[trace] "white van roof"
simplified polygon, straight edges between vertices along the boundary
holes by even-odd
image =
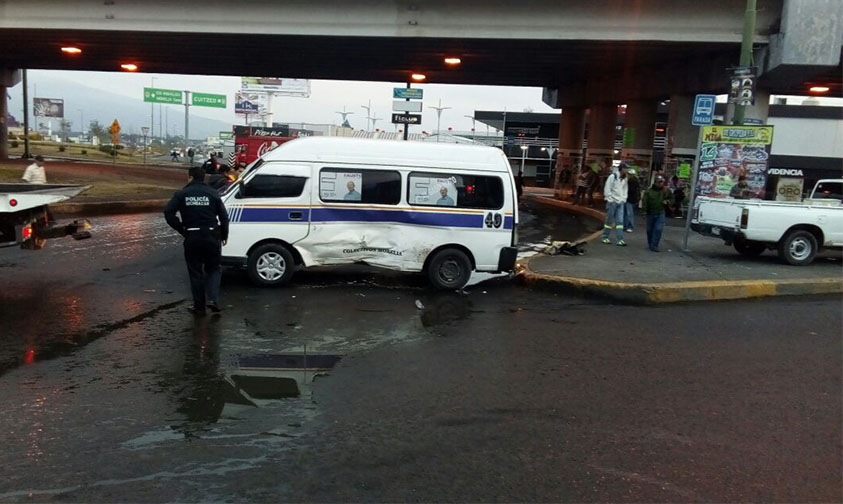
[[[413,166],[429,168],[444,168],[491,171],[510,171],[509,164],[502,150],[490,146],[446,144],[333,137],[308,137],[293,140],[285,143],[265,154],[262,158],[267,162],[276,161],[342,163],[401,166]]]

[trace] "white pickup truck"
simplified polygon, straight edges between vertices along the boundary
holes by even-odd
[[[43,184],[11,183],[9,184],[0,184],[0,248],[19,245],[26,249],[41,249],[48,239],[71,235],[76,240],[90,238],[90,222],[84,218],[65,225],[57,225],[51,221],[47,205],[67,200],[87,190],[91,186]]]
[[[776,249],[782,260],[792,265],[806,265],[812,262],[821,247],[834,248],[843,247],[843,179],[827,179],[817,182],[810,197],[800,202],[767,201],[755,199],[749,200],[697,197],[692,216],[692,229],[702,234],[722,238],[727,245],[732,244],[739,253],[748,256],[758,256],[768,249]]]

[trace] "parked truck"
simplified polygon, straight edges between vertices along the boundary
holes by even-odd
[[[0,247],[18,246],[22,248],[35,250],[44,247],[47,239],[71,236],[76,240],[90,238],[90,222],[84,218],[67,224],[59,225],[51,221],[48,205],[67,200],[87,190],[91,186],[74,185],[11,183],[12,184],[0,184]]]
[[[733,245],[737,252],[746,256],[758,256],[768,249],[775,249],[783,261],[792,265],[806,265],[811,263],[821,248],[843,248],[843,179],[825,179],[817,182],[809,198],[799,202],[769,201],[755,199],[747,200],[700,197],[696,199],[692,216],[692,229],[704,235],[720,238],[728,245]]]

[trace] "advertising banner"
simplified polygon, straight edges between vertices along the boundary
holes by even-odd
[[[340,172],[325,170],[320,174],[320,198],[324,200],[360,201],[362,189],[362,173],[358,172]]]
[[[767,180],[767,170],[773,136],[773,126],[733,126],[717,125],[703,127],[699,167],[696,190],[697,195],[723,198],[728,197],[732,188],[737,184],[740,176],[746,176],[748,188],[745,193],[752,198],[763,198]]]
[[[235,95],[235,113],[242,115],[253,115],[262,113],[266,110],[267,97],[266,93],[259,93],[237,92]]]
[[[60,118],[64,118],[64,103],[63,99],[41,98],[33,98],[33,115],[39,117]]]
[[[241,77],[241,90],[247,92],[258,92],[271,93],[278,96],[309,97],[311,93],[310,79],[296,79],[265,77]]]
[[[429,177],[414,175],[410,179],[410,191],[409,200],[412,204],[446,206],[456,206],[457,202],[457,195],[456,180],[453,176],[449,178]]]

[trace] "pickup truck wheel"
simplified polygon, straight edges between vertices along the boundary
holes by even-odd
[[[793,265],[806,265],[812,262],[816,254],[818,247],[817,239],[813,234],[808,231],[802,230],[794,230],[787,234],[779,243],[778,248],[779,256],[787,263]]]
[[[247,264],[247,272],[250,279],[256,286],[278,286],[287,284],[295,270],[294,258],[286,247],[276,244],[265,244],[255,249],[249,256]]]
[[[459,250],[451,248],[447,248],[440,251],[432,258],[428,266],[428,276],[431,283],[436,289],[451,290],[460,289],[465,286],[470,278],[472,270],[471,263],[466,254]]]
[[[748,257],[756,257],[761,255],[766,249],[766,245],[762,243],[754,242],[743,240],[737,240],[733,245],[736,251],[742,255]]]

